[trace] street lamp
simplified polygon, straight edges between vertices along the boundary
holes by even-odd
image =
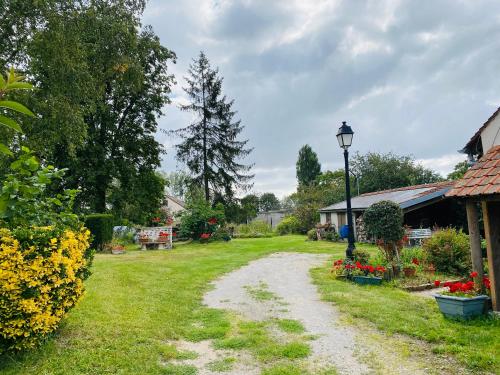
[[[351,204],[350,181],[349,171],[348,154],[348,149],[351,145],[354,132],[352,131],[351,127],[347,125],[345,121],[344,121],[338,131],[337,135],[337,139],[339,143],[340,147],[344,149],[345,171],[346,195],[347,211],[348,233],[348,246],[346,250],[346,257],[352,259],[353,259],[353,252],[355,248],[354,239],[353,222]]]

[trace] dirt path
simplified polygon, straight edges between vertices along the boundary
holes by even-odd
[[[248,265],[223,277],[215,282],[215,289],[205,295],[204,303],[210,307],[236,311],[251,320],[266,320],[272,318],[282,318],[298,320],[303,324],[307,332],[319,337],[311,342],[313,353],[311,361],[332,364],[342,373],[349,374],[362,374],[368,372],[368,368],[355,357],[354,353],[359,350],[355,342],[355,333],[352,329],[341,326],[338,322],[338,315],[331,305],[321,300],[315,287],[312,283],[309,274],[311,268],[322,264],[328,259],[327,255],[304,254],[298,253],[278,253],[253,262]],[[277,296],[277,298],[265,300],[257,300],[249,290],[258,293],[266,286],[265,290]]]
[[[312,267],[322,266],[329,256],[325,254],[283,253],[277,253],[255,261],[216,280],[213,284],[213,289],[204,296],[204,304],[212,308],[228,310],[249,321],[268,321],[274,319],[288,319],[300,321],[308,334],[315,338],[309,342],[312,352],[306,361],[306,367],[313,373],[320,373],[320,369],[335,367],[338,373],[343,375],[384,374],[418,375],[423,374],[463,374],[452,360],[434,357],[429,345],[406,337],[387,336],[362,322],[354,326],[342,320],[333,304],[322,301],[308,273]],[[217,373],[207,368],[207,362],[215,359],[220,361],[229,356],[239,356],[231,370],[224,373],[230,375],[248,375],[261,373],[262,369],[257,361],[246,353],[225,353],[215,349],[211,341],[199,343],[177,343],[199,354],[196,360],[184,362],[197,367],[199,375],[212,375]],[[280,332],[270,332],[279,338]]]

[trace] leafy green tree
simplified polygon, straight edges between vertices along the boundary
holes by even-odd
[[[315,182],[317,177],[321,174],[321,166],[318,160],[317,154],[315,153],[309,145],[305,145],[299,150],[298,159],[296,165],[296,174],[299,186],[306,186],[310,185]]]
[[[28,143],[45,159],[59,167],[68,168],[66,186],[80,188],[82,192],[77,198],[81,209],[105,213],[110,207],[113,211],[132,212],[126,208],[135,206],[144,199],[130,194],[142,194],[136,186],[144,184],[152,177],[151,184],[156,185],[154,173],[160,162],[162,147],[156,140],[157,119],[162,113],[163,106],[169,103],[169,95],[174,77],[169,73],[168,64],[175,61],[175,54],[160,44],[159,39],[150,27],[140,28],[140,17],[145,1],[134,0],[124,1],[98,0],[89,2],[71,1],[47,14],[43,28],[36,32],[28,49],[29,57],[28,70],[39,88],[34,95],[33,107],[40,116],[26,132]],[[164,192],[154,188],[153,202],[157,202]]]
[[[409,156],[399,156],[391,153],[385,154],[373,153],[369,153],[362,155],[358,153],[352,159],[351,163],[353,171],[360,177],[360,194],[370,192],[402,187],[421,184],[437,182],[443,180],[441,176],[431,170],[427,169],[416,163],[413,157]]]
[[[468,161],[464,159],[464,161],[458,163],[454,166],[454,170],[450,173],[448,174],[447,179],[450,180],[457,180],[463,177],[469,168],[470,166]]]
[[[247,221],[252,219],[256,217],[257,215],[258,210],[259,206],[259,197],[254,194],[249,194],[245,196],[240,200],[240,203],[243,215],[243,219],[244,220],[240,221],[246,223]]]
[[[5,77],[0,73],[0,126],[11,130],[20,133],[22,132],[21,126],[12,118],[12,111],[34,117],[34,114],[30,110],[20,103],[13,100],[8,100],[7,96],[14,91],[20,90],[31,89],[33,87],[30,83],[24,82],[24,77],[16,74],[12,67],[7,73]],[[12,153],[6,145],[0,142],[0,153],[8,155],[12,155]],[[11,111],[10,114],[6,110]]]
[[[251,151],[247,146],[248,140],[237,140],[244,128],[239,120],[233,120],[236,113],[232,108],[235,100],[228,100],[222,92],[222,81],[217,68],[213,69],[204,53],[200,52],[199,57],[190,64],[187,80],[187,86],[184,90],[190,99],[190,103],[181,107],[185,111],[190,112],[196,115],[196,120],[188,126],[173,132],[183,140],[177,146],[177,159],[188,166],[194,182],[203,187],[206,201],[210,201],[210,197],[221,196],[228,201],[232,200],[236,189],[246,189],[250,187],[249,182],[254,176],[247,174],[252,166],[241,164],[240,160],[248,155]]]
[[[259,210],[264,211],[277,210],[281,208],[281,204],[279,200],[275,195],[274,193],[265,193],[260,196],[259,201]]]

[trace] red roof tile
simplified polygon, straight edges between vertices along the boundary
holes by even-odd
[[[472,167],[466,172],[462,179],[458,180],[452,189],[446,193],[446,197],[451,197],[482,196],[487,195],[500,194],[500,145],[499,145],[492,148]]]

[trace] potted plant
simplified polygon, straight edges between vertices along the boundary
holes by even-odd
[[[411,277],[415,276],[417,268],[418,267],[420,263],[418,259],[417,258],[413,258],[411,262],[407,263],[404,264],[402,270],[403,268],[403,272],[405,275],[405,277]]]
[[[139,234],[138,238],[140,243],[148,243],[149,241],[149,236],[147,234],[143,233],[142,233],[140,234]]]
[[[207,243],[209,240],[211,236],[211,234],[209,233],[202,233],[200,236],[200,242],[203,243]]]
[[[363,265],[362,266],[360,262],[356,262],[355,265],[352,265],[350,270],[352,273],[352,279],[355,283],[363,285],[380,285],[382,282],[384,273],[386,272],[386,268],[380,265],[375,266],[371,265]]]
[[[112,254],[116,254],[114,255],[120,254],[124,254],[125,252],[125,247],[123,245],[117,244],[113,244],[111,250]]]
[[[481,293],[480,286],[475,285],[473,278],[478,276],[476,271],[470,274],[471,280],[463,283],[461,282],[447,282],[443,283],[443,286],[448,288],[448,290],[434,295],[440,310],[445,316],[453,318],[461,318],[465,319],[484,314],[485,310],[485,305],[490,296]],[[483,285],[487,291],[490,287],[490,282],[488,278],[484,276],[483,281]],[[435,280],[435,284],[439,285],[439,281]]]

